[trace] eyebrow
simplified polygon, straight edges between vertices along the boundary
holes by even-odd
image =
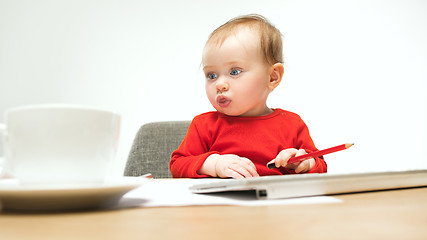
[[[227,66],[232,65],[239,65],[245,63],[242,61],[230,61],[223,64],[223,65]],[[203,66],[203,70],[211,68],[213,68],[216,66],[207,65],[205,66]]]
[[[206,66],[201,65],[203,66],[203,70],[208,69],[206,68],[211,68],[213,67],[208,65]]]

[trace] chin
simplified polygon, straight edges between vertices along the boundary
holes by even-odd
[[[229,116],[238,117],[244,115],[245,113],[233,111],[228,111],[223,109],[220,111],[218,111],[224,114]]]
[[[217,107],[215,107],[216,110],[221,113],[228,116],[237,116],[240,114],[235,114],[231,111],[226,110],[228,109],[224,109]]]

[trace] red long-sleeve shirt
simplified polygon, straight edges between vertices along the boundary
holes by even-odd
[[[289,174],[294,173],[294,171],[283,167],[270,169],[265,164],[275,158],[280,151],[289,148],[303,149],[308,153],[312,152],[317,150],[309,133],[307,126],[297,114],[280,109],[274,109],[274,112],[266,116],[254,117],[238,117],[228,116],[218,112],[209,112],[196,116],[190,125],[186,136],[178,149],[172,153],[170,165],[171,172],[173,177],[185,177],[189,178],[210,177],[206,175],[201,175],[197,173],[200,168],[208,156],[212,154],[233,154],[250,159],[255,165],[259,176]],[[313,173],[313,172],[322,173],[327,171],[327,166],[323,158],[315,158],[317,164],[308,172]]]

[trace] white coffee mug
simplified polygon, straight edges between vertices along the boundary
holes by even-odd
[[[120,125],[120,116],[114,112],[81,106],[49,104],[50,105],[38,105],[21,107],[8,110],[5,114],[5,123],[0,126],[3,137],[5,159],[4,168],[8,173],[17,178],[23,184],[67,184],[98,183],[103,182],[106,176],[111,162],[115,155],[118,144]]]

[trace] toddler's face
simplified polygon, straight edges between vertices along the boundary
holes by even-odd
[[[238,33],[227,38],[221,46],[212,44],[205,46],[202,59],[206,81],[206,92],[210,102],[216,110],[230,116],[258,116],[267,115],[273,111],[266,106],[267,98],[272,89],[269,85],[271,67],[266,62],[260,46],[260,42],[258,34],[248,28],[240,28]]]

